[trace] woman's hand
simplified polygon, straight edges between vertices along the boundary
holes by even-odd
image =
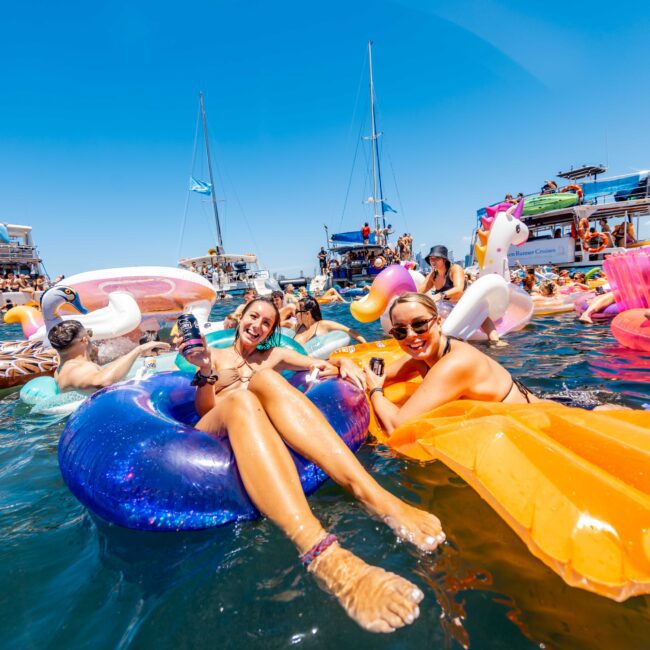
[[[212,371],[212,359],[211,354],[204,337],[201,337],[204,346],[191,348],[185,354],[182,343],[179,347],[179,352],[188,362],[197,367],[198,367],[202,374],[206,376],[210,375]]]
[[[384,388],[385,376],[380,376],[373,372],[367,364],[363,369],[365,374],[366,384],[367,390],[370,391],[376,388]]]
[[[338,375],[338,368],[327,360],[312,359],[309,368],[310,372],[313,372],[314,370],[318,370],[320,376],[325,377],[330,377]]]
[[[339,369],[341,378],[349,381],[359,388],[361,390],[365,390],[366,386],[366,378],[362,369],[354,362],[350,359],[342,358],[339,361]]]

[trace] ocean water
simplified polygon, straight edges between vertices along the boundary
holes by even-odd
[[[425,592],[420,618],[412,625],[387,636],[372,635],[359,629],[299,565],[293,546],[266,520],[193,533],[143,533],[106,525],[89,514],[65,488],[57,466],[57,444],[64,422],[29,415],[17,400],[17,390],[0,396],[0,645],[4,648],[149,648],[179,650],[187,648],[409,648],[540,648],[639,649],[647,646],[650,635],[650,599],[641,596],[620,604],[569,586],[528,552],[523,543],[473,490],[441,464],[421,465],[399,459],[383,446],[365,445],[358,457],[383,485],[411,503],[436,513],[442,521],[449,540],[439,552],[426,557],[396,540],[387,528],[368,518],[349,495],[329,481],[309,500],[317,516],[362,558],[414,580]],[[509,348],[487,350],[539,395],[567,397],[586,406],[609,402],[650,409],[650,357],[619,349],[607,325],[581,326],[568,314],[534,320],[527,329],[509,337]],[[350,324],[372,340],[384,337],[377,326],[354,323],[345,304],[325,307],[325,316]],[[0,339],[21,338],[19,328],[0,325]],[[233,307],[216,306],[215,320]]]

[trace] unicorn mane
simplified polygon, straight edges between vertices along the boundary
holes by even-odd
[[[514,205],[507,203],[500,203],[493,206],[489,206],[485,208],[487,215],[480,218],[482,227],[477,232],[478,239],[475,245],[475,250],[476,258],[481,269],[484,267],[486,253],[488,248],[488,243],[491,231],[493,225],[497,214],[503,212],[520,220],[523,209],[523,199],[518,204]]]

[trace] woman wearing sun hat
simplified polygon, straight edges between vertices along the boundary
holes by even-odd
[[[424,260],[431,266],[431,272],[426,276],[424,284],[418,289],[422,293],[432,292],[434,300],[444,299],[456,303],[462,295],[465,289],[465,279],[464,272],[461,266],[452,262],[449,258],[447,246],[442,245],[434,245]]]
[[[424,283],[418,289],[419,293],[426,294],[430,292],[435,302],[443,299],[456,304],[463,294],[467,286],[464,272],[461,266],[452,262],[449,258],[448,249],[443,245],[434,245],[425,259],[432,269],[425,279]],[[488,317],[481,327],[488,337],[490,343],[495,345],[502,346],[507,344],[501,341],[494,324]]]

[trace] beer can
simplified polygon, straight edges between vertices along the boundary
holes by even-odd
[[[155,371],[157,367],[157,362],[156,357],[152,356],[147,356],[144,360],[144,366],[146,370],[151,371]]]
[[[179,335],[182,339],[182,343],[179,347],[183,355],[187,354],[188,351],[198,347],[203,347],[201,336],[200,328],[196,317],[191,314],[182,314],[177,321]]]
[[[384,372],[384,359],[377,357],[372,357],[370,360],[370,368],[372,372],[379,376],[383,376]]]

